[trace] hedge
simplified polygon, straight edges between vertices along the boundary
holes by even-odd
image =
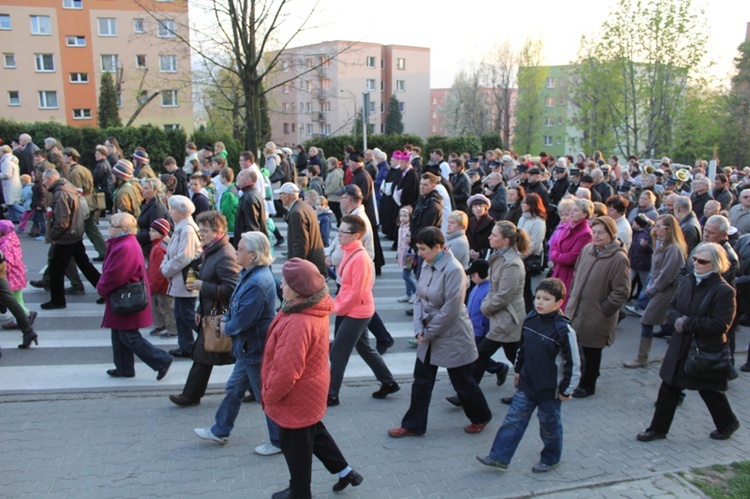
[[[457,137],[435,136],[428,137],[426,152],[437,148],[441,149],[446,157],[453,152],[460,154],[467,152],[472,155],[484,151],[482,142],[480,138],[475,136],[461,136]]]
[[[143,146],[148,152],[151,164],[155,171],[160,171],[163,160],[170,155],[176,158],[179,165],[184,161],[185,153],[186,136],[183,130],[167,131],[152,125],[144,125],[137,127],[120,127],[103,129],[87,127],[79,128],[52,122],[36,122],[28,123],[4,120],[0,120],[0,137],[4,142],[9,144],[12,139],[23,133],[28,133],[34,142],[41,148],[46,137],[53,137],[61,141],[64,147],[73,147],[82,155],[81,163],[92,168],[95,164],[94,151],[96,146],[105,142],[108,137],[115,137],[126,155],[130,155],[136,146]]]

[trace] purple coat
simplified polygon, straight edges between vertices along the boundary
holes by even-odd
[[[150,299],[145,310],[127,316],[115,314],[110,307],[109,295],[118,288],[126,284],[144,281],[146,288],[146,295],[150,297],[150,292],[146,269],[141,248],[134,234],[124,236],[111,238],[106,241],[107,247],[106,257],[103,263],[101,276],[97,285],[97,291],[99,295],[106,298],[105,310],[102,324],[103,328],[120,329],[138,329],[152,324],[152,317]]]

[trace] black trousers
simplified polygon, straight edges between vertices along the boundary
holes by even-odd
[[[320,421],[310,426],[297,429],[291,429],[280,427],[280,445],[290,472],[290,481],[291,497],[298,498],[311,498],[311,492],[312,456],[315,455],[332,474],[341,472],[349,465],[323,423]]]
[[[595,391],[597,379],[600,375],[600,368],[603,348],[598,348],[582,347],[583,355],[584,359],[579,387],[583,388],[591,392]]]
[[[69,279],[71,286],[76,289],[83,289],[83,284],[74,260],[71,259],[65,269],[65,276]],[[50,244],[49,247],[47,259],[47,266],[43,274],[42,281],[45,288],[50,286],[50,265],[55,245]]]
[[[671,426],[682,390],[681,388],[662,382],[656,403],[655,411],[649,429],[660,434],[667,434]],[[699,390],[698,392],[706,405],[718,430],[724,430],[734,424],[737,419],[724,392],[712,390]]]
[[[76,264],[90,283],[91,283],[95,288],[101,275],[91,262],[86,254],[85,248],[82,240],[72,244],[54,244],[52,255],[50,262],[50,278],[51,302],[60,305],[65,305],[64,282],[65,270],[71,259],[74,259]]]
[[[183,389],[182,395],[192,400],[200,400],[205,394],[209,382],[213,367],[212,365],[193,362]]]
[[[401,428],[421,434],[426,433],[429,407],[438,369],[438,366],[429,364],[430,354],[429,349],[424,363],[418,357],[415,364],[410,406],[403,418]],[[489,422],[493,417],[483,393],[471,374],[472,363],[463,366],[447,369],[451,383],[462,403],[462,407],[468,419],[473,423],[479,424]]]
[[[373,335],[375,337],[377,346],[385,346],[390,344],[393,340],[393,339],[377,312],[375,312],[368,325],[368,329]]]
[[[492,340],[484,336],[478,346],[478,359],[472,364],[471,373],[473,378],[477,384],[479,384],[490,361],[492,356],[502,347],[507,358],[513,365],[515,362],[516,355],[520,342],[511,342],[505,343]]]

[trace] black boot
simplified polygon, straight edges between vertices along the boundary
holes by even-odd
[[[23,337],[22,344],[18,345],[18,348],[23,349],[27,349],[30,345],[32,341],[38,346],[38,339],[37,341],[38,336],[33,329],[29,329],[23,333]]]

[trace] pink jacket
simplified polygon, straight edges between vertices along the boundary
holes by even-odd
[[[327,398],[330,381],[329,352],[330,344],[329,316],[333,308],[333,303],[325,287],[322,294],[287,304],[275,317],[268,330],[261,369],[263,411],[282,428],[295,429],[308,427],[320,421],[325,414],[327,407]]]
[[[404,258],[410,246],[411,237],[410,230],[410,224],[408,223],[399,226],[398,233],[398,242],[397,261],[399,265],[403,270],[404,267]]]
[[[334,303],[334,314],[338,316],[346,316],[357,319],[363,319],[372,317],[375,310],[372,290],[374,282],[373,273],[373,264],[361,241],[357,240],[342,246],[341,247],[345,252],[338,270],[340,278],[340,288]]]
[[[26,278],[26,268],[23,262],[23,255],[20,242],[14,230],[0,237],[0,250],[4,254],[7,265],[7,277],[11,291],[21,290],[25,288],[27,283]]]
[[[579,221],[576,225],[569,225],[563,229],[555,239],[551,242],[549,250],[549,258],[555,265],[552,276],[562,280],[568,292],[562,307],[564,308],[567,303],[570,292],[570,287],[573,280],[575,264],[584,246],[592,241],[591,229],[587,218]]]

